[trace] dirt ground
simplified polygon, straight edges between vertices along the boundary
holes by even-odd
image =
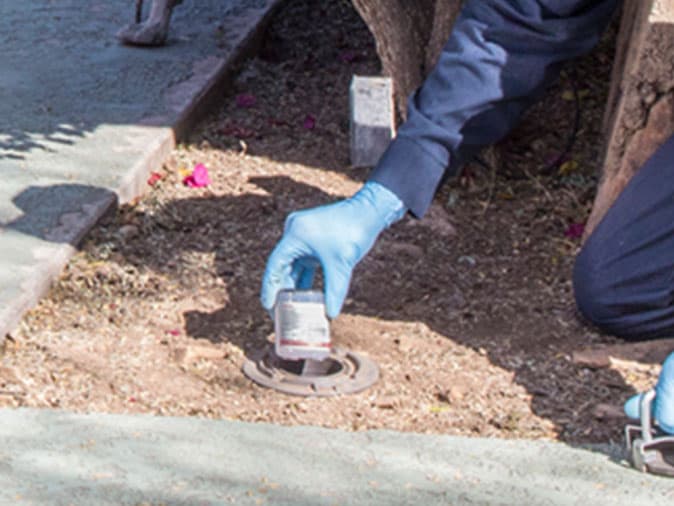
[[[408,217],[385,233],[369,256],[358,266],[345,311],[331,326],[336,343],[371,356],[382,368],[379,383],[363,393],[335,398],[297,398],[255,386],[240,373],[246,355],[271,340],[272,324],[257,300],[266,257],[281,234],[284,217],[293,210],[322,204],[353,194],[368,173],[348,167],[348,87],[352,74],[375,75],[380,71],[371,35],[345,0],[289,2],[275,18],[258,57],[248,62],[231,88],[223,91],[222,102],[149,182],[145,196],[121,208],[93,231],[41,304],[24,318],[19,330],[7,340],[0,367],[0,405],[58,407],[71,410],[199,416],[287,424],[307,424],[355,430],[384,428],[408,431],[504,437],[555,438],[574,443],[621,440],[622,418],[600,416],[594,408],[602,403],[618,406],[631,394],[654,383],[660,365],[630,363],[603,369],[582,368],[570,359],[573,350],[617,341],[582,324],[575,311],[570,275],[579,242],[577,225],[586,219],[594,194],[601,141],[600,130],[613,50],[611,33],[595,52],[569,68],[514,133],[480,164],[474,164],[437,194],[431,213],[419,222]],[[574,82],[579,94],[582,117],[573,148],[561,166],[549,167],[572,135],[575,113]],[[213,183],[206,188],[189,188],[181,180],[196,163],[206,164]]]

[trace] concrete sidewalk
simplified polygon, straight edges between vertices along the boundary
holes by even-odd
[[[75,506],[241,505],[460,505],[464,504],[513,505],[671,505],[674,500],[674,480],[641,474],[610,456],[621,452],[614,448],[575,449],[559,443],[460,438],[379,431],[355,433],[308,427],[290,427],[188,418],[110,415],[78,415],[57,410],[0,410],[0,504]]]
[[[0,341],[17,324],[23,312],[34,305],[74,251],[75,245],[113,202],[127,201],[146,190],[148,173],[159,166],[174,145],[176,136],[184,132],[220,93],[228,74],[253,45],[253,40],[280,0],[187,0],[175,10],[168,46],[154,49],[122,47],[113,34],[133,18],[135,0],[24,0],[0,2],[0,175]]]

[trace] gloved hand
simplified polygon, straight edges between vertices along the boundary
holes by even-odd
[[[390,225],[404,216],[406,209],[401,200],[392,192],[376,182],[367,182],[356,194],[349,198],[332,204],[292,213],[287,217],[283,236],[269,257],[262,283],[261,301],[264,308],[271,311],[276,301],[277,293],[283,289],[307,289],[311,287],[317,267],[322,266],[324,277],[326,312],[329,318],[335,318],[340,312],[348,291],[353,268],[369,251],[380,233]]]
[[[664,363],[655,389],[656,395],[654,402],[654,411],[653,415],[662,430],[670,434],[674,434],[674,352],[668,356]],[[637,394],[629,399],[625,404],[624,409],[627,416],[631,418],[640,418],[639,406],[640,402],[641,394]]]

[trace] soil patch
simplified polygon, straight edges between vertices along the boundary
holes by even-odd
[[[7,342],[0,368],[0,405],[58,407],[72,410],[199,416],[290,424],[310,424],[354,430],[385,428],[407,431],[504,437],[557,438],[571,442],[620,440],[623,420],[595,408],[602,403],[618,407],[630,394],[653,384],[660,365],[623,362],[601,370],[573,364],[573,350],[617,341],[585,326],[576,316],[569,273],[579,244],[577,224],[586,220],[594,193],[599,156],[601,117],[609,80],[614,30],[594,53],[570,67],[512,136],[440,191],[428,216],[419,221],[407,218],[386,232],[357,270],[344,312],[332,325],[335,342],[374,358],[383,374],[376,386],[361,394],[337,398],[303,399],[279,394],[254,385],[240,374],[244,356],[270,340],[273,326],[257,300],[264,265],[289,212],[346,197],[356,191],[368,172],[348,167],[348,85],[353,74],[377,75],[380,71],[371,35],[347,1],[290,1],[273,22],[259,56],[248,62],[218,108],[148,183],[148,193],[95,228],[48,295]],[[187,188],[182,179],[198,162],[208,167],[212,183],[206,188]],[[575,128],[575,87],[582,113],[574,145],[561,164],[554,164]]]

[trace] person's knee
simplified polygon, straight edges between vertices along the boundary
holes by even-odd
[[[642,307],[635,307],[632,303],[634,292],[624,286],[618,287],[615,282],[614,273],[601,265],[600,256],[592,255],[592,252],[583,250],[578,256],[574,265],[573,284],[575,300],[579,311],[586,320],[603,332],[626,339],[642,339],[650,335],[654,338],[660,331],[657,324],[652,321],[652,315]]]
[[[576,259],[573,271],[573,283],[574,295],[577,307],[580,312],[589,322],[603,330],[613,333],[621,333],[623,315],[615,303],[615,293],[611,286],[606,271],[593,261],[591,252],[583,249]]]
[[[636,275],[625,271],[625,266],[616,266],[616,262],[607,262],[606,249],[595,249],[587,243],[576,259],[573,274],[573,285],[576,304],[582,316],[601,331],[626,339],[644,339],[671,336],[674,331],[674,308],[672,290],[654,282],[645,283]]]

